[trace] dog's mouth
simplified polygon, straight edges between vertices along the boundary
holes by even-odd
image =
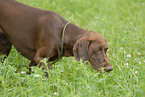
[[[105,68],[105,72],[109,72],[113,70],[113,66],[110,65]]]
[[[91,67],[101,73],[102,73],[101,69],[99,68],[102,68],[97,65],[92,64]]]
[[[91,67],[101,73],[103,72],[101,71],[109,72],[113,70],[113,68],[110,63],[109,65],[105,63],[101,63],[103,64],[98,64],[96,65],[92,64]],[[107,65],[107,66],[106,67],[106,65]],[[102,69],[103,69],[103,70],[102,71]]]

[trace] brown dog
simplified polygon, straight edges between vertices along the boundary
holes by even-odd
[[[2,63],[4,60],[8,55],[11,49],[12,44],[10,42],[4,34],[1,28],[0,31],[0,56],[1,54],[6,55],[6,56],[2,58]]]
[[[61,53],[60,52],[62,48],[61,44],[62,44],[63,41],[63,51],[62,56],[73,56],[73,54],[78,61],[81,57],[85,62],[87,60],[91,62],[91,66],[97,70],[100,71],[100,67],[106,67],[104,71],[110,71],[114,68],[111,65],[109,60],[106,54],[108,47],[104,38],[99,34],[98,33],[85,30],[71,23],[66,26],[66,24],[69,22],[56,13],[52,11],[44,10],[32,7],[18,2],[14,0],[0,0],[0,27],[4,30],[5,34],[18,51],[19,52],[25,57],[31,60],[29,66],[34,66],[37,64],[39,64],[40,60],[44,59],[45,58],[49,58],[48,63],[48,67],[50,66],[49,61],[52,61],[60,57]],[[63,31],[64,30],[65,30],[64,37],[62,37]],[[64,41],[61,40],[64,39]],[[66,27],[65,29],[63,28]]]

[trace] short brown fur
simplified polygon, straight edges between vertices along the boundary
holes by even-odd
[[[32,7],[21,3],[14,0],[0,0],[0,26],[4,31],[5,34],[10,41],[14,46],[22,55],[30,60],[31,60],[29,66],[34,66],[37,64],[39,64],[40,60],[44,59],[45,58],[49,58],[48,63],[48,67],[50,68],[49,60],[50,61],[52,61],[56,59],[60,56],[61,45],[62,35],[62,31],[64,27],[68,21],[56,13],[52,11],[44,10]],[[105,39],[99,34],[98,33],[85,30],[71,23],[67,26],[67,27],[65,31],[64,40],[63,56],[73,56],[73,54],[78,61],[81,57],[84,61],[88,59],[91,63],[92,67],[99,71],[100,67],[106,67],[105,71],[109,71],[113,69],[106,54],[107,46]]]

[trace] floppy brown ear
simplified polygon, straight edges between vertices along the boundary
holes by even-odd
[[[89,41],[85,38],[84,37],[78,40],[77,41],[75,44],[73,48],[73,52],[74,56],[76,59],[77,60],[78,60],[79,62],[80,58],[84,60],[82,61],[85,61],[89,59],[89,55],[88,51]]]

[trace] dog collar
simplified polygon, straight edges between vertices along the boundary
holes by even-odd
[[[71,23],[69,22],[67,23],[66,23],[63,29],[62,36],[61,48],[60,57],[59,57],[52,63],[50,64],[52,65],[58,61],[60,61],[62,59],[63,51],[64,38],[64,33],[65,35],[66,27]]]

